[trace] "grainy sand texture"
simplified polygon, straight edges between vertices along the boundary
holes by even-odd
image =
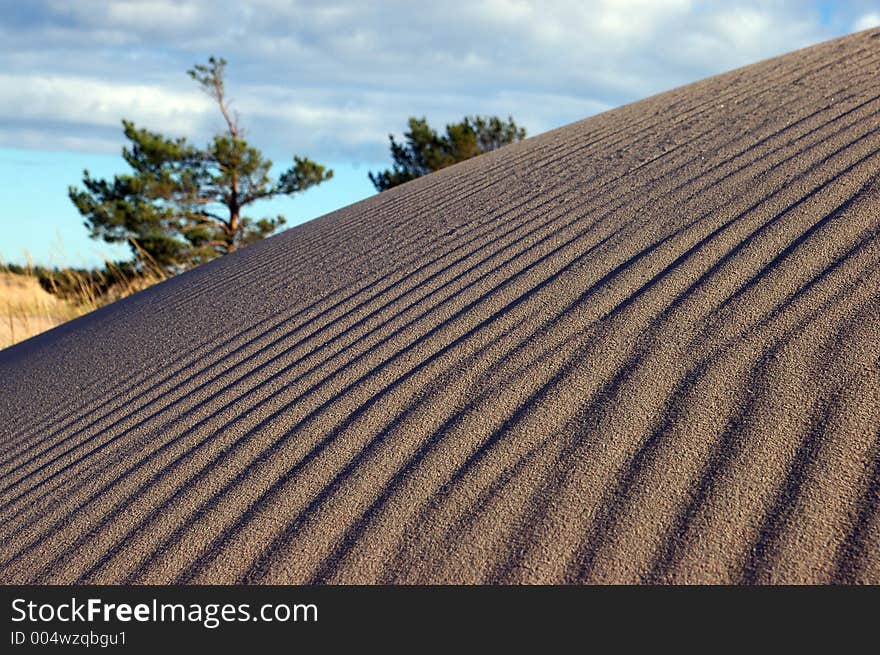
[[[880,581],[880,31],[873,29],[669,91],[479,157],[322,217],[0,352],[0,580],[7,583],[807,583]]]

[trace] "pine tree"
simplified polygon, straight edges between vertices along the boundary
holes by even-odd
[[[293,195],[332,177],[332,171],[306,158],[294,156],[292,166],[275,178],[270,173],[272,162],[245,140],[238,116],[229,106],[224,85],[225,59],[211,57],[206,65],[198,65],[187,72],[216,103],[226,124],[226,129],[215,136],[205,148],[198,148],[183,138],[169,138],[159,133],[136,127],[132,121],[123,120],[124,135],[129,142],[121,154],[132,170],[131,174],[116,175],[111,181],[93,178],[84,170],[84,190],[70,186],[69,196],[82,215],[93,237],[112,243],[129,242],[135,255],[141,250],[170,272],[184,270],[268,236],[286,222],[283,216],[254,219],[243,212],[255,202],[281,195]]]
[[[441,136],[429,125],[424,117],[420,119],[412,117],[408,121],[409,131],[404,133],[405,143],[399,143],[389,134],[393,165],[391,169],[375,173],[370,172],[368,176],[378,191],[383,191],[403,183],[513,142],[525,139],[526,130],[517,126],[511,117],[504,121],[497,117],[465,117],[460,123],[447,125],[445,134]]]

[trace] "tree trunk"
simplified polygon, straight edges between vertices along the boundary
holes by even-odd
[[[238,181],[237,174],[233,174],[231,185],[230,201],[229,205],[230,215],[229,228],[227,232],[227,253],[233,252],[236,248],[235,237],[240,228],[240,207],[238,203]]]
[[[232,253],[236,248],[235,237],[239,229],[239,212],[238,207],[231,211],[229,226],[226,234],[227,252]]]

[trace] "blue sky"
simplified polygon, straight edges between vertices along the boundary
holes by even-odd
[[[388,165],[388,133],[400,134],[409,115],[425,116],[438,127],[472,113],[512,115],[533,135],[659,91],[880,23],[880,0],[843,2],[639,0],[555,1],[493,0],[428,3],[165,0],[122,1],[0,0],[0,178],[1,226],[0,259],[22,262],[26,250],[37,263],[91,265],[126,252],[89,239],[80,217],[67,198],[67,186],[80,183],[83,167],[103,177],[124,171],[120,118],[129,118],[144,127],[201,142],[222,125],[220,115],[184,72],[213,53],[229,59],[228,89],[251,140],[281,166],[298,153],[335,168],[335,179],[300,196],[255,206],[253,215],[284,214],[292,225],[318,216],[374,193],[366,172]]]

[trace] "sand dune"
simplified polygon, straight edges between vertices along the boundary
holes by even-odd
[[[312,221],[0,353],[0,580],[7,583],[614,582],[880,582],[880,33],[874,29],[692,84],[553,131],[437,173]]]

